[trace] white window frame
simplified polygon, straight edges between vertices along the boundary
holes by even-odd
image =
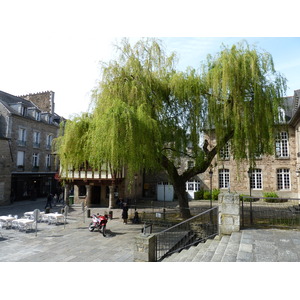
[[[222,149],[220,149],[219,154],[221,160],[230,160],[230,144],[228,141]]]
[[[20,107],[20,114],[23,116],[27,116],[27,107],[26,107],[22,105]]]
[[[47,168],[51,167],[51,154],[47,154],[45,160],[46,158],[46,162],[44,163],[46,163],[46,167],[49,167]]]
[[[20,127],[18,131],[18,142],[19,146],[24,146],[26,145],[27,133],[26,129],[21,127]]]
[[[40,133],[41,132],[35,131],[33,133],[33,147],[36,148],[40,148]]]
[[[35,110],[34,115],[35,113],[35,120],[40,121],[41,119],[41,113],[39,111]]]
[[[289,156],[289,139],[288,132],[284,131],[282,132],[280,132],[277,136],[275,144],[276,150],[276,157],[279,158],[288,158]]]
[[[262,170],[260,169],[253,169],[251,175],[250,179],[250,183],[251,189],[260,190],[262,190],[263,186],[262,175]]]
[[[277,190],[290,190],[291,188],[290,171],[290,169],[282,168],[281,169],[277,169]]]
[[[51,149],[52,146],[53,136],[52,134],[48,134],[47,137],[46,143],[46,147],[47,149]]]
[[[219,169],[219,188],[222,189],[226,189],[230,187],[230,173],[229,169]]]
[[[32,166],[35,167],[39,167],[39,153],[33,153],[32,158]]]
[[[23,151],[18,151],[17,154],[17,166],[22,166],[23,168],[25,161],[25,152]]]

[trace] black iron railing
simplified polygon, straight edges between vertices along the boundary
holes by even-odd
[[[216,206],[191,218],[171,227],[156,234],[156,261],[160,261],[167,256],[175,252],[179,252],[184,249],[197,244],[201,242],[205,242],[207,239],[214,238],[218,233],[218,207]]]
[[[261,197],[257,197],[241,196],[241,212],[240,210],[241,218],[241,227],[244,228],[254,227],[255,228],[268,227],[270,228],[274,227],[279,228],[300,228],[300,207],[298,198],[281,198]]]

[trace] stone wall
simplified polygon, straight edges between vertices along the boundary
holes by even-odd
[[[51,114],[55,113],[54,112],[54,92],[50,91],[45,91],[47,92],[42,92],[38,93],[25,95],[21,96],[20,97],[26,100],[28,100],[32,102],[39,107],[39,109],[43,112],[47,112]]]
[[[294,128],[290,127],[288,128],[289,140],[289,158],[276,158],[275,155],[267,156],[263,156],[259,159],[257,159],[255,168],[262,170],[262,189],[251,189],[252,196],[263,196],[263,192],[276,192],[279,197],[287,197],[298,198],[298,188],[299,182],[296,174],[297,164],[297,141]],[[215,157],[212,163],[213,168],[212,169],[213,173],[212,180],[212,189],[219,189],[219,170],[223,169],[228,169],[230,174],[230,191],[233,192],[249,195],[250,191],[249,178],[247,173],[249,169],[249,165],[247,162],[242,163],[238,166],[231,153],[229,160],[223,160]],[[277,185],[277,169],[281,168],[286,168],[290,170],[290,179],[291,187],[287,190],[278,190]],[[204,175],[204,184],[209,187],[210,185],[209,168]],[[215,138],[212,133],[210,137],[210,150],[215,144]],[[221,193],[229,190],[227,189],[221,189]]]
[[[134,254],[134,261],[137,262],[155,262],[155,254],[156,240],[156,236],[154,235],[144,235],[142,233],[135,237]]]
[[[39,153],[39,171],[48,172],[55,172],[57,168],[56,167],[54,159],[54,156],[51,156],[51,168],[49,169],[46,168],[46,155],[52,154],[52,149],[47,146],[47,136],[52,134],[53,139],[57,137],[59,129],[57,125],[47,124],[43,122],[30,119],[15,115],[11,117],[13,118],[11,131],[12,149],[13,156],[15,163],[17,160],[17,151],[25,151],[25,166],[24,171],[32,171],[32,157],[33,153]],[[19,128],[23,128],[26,129],[26,145],[21,147],[18,143],[19,135]],[[40,143],[39,147],[34,147],[33,141],[33,137],[34,131],[40,132]],[[18,171],[16,163],[13,165],[13,171]]]
[[[9,140],[0,137],[0,205],[6,205],[10,203],[11,180],[11,172],[12,158],[10,153],[9,144]]]
[[[218,217],[219,235],[229,235],[233,233],[233,232],[240,231],[240,214],[239,195],[237,194],[227,193],[223,193],[219,195],[219,200],[218,207],[219,205]]]

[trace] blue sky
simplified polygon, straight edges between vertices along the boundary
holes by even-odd
[[[213,37],[209,38],[185,37],[181,38],[175,37],[167,38],[161,38],[165,43],[168,50],[178,52],[180,59],[178,66],[179,69],[185,70],[186,67],[190,65],[196,68],[200,66],[200,62],[205,60],[208,54],[215,54],[220,51],[222,43],[223,45],[230,46],[239,42],[245,39],[250,45],[254,45],[259,49],[269,52],[273,58],[276,70],[283,74],[288,80],[288,86],[287,95],[292,95],[294,90],[300,89],[300,37],[219,37],[221,38]]]
[[[241,6],[239,1],[234,0],[222,1],[217,0],[210,4],[192,0],[186,0],[183,6],[181,1],[161,1],[155,0],[142,6],[142,2],[135,0],[122,1],[118,0],[103,1],[95,0],[54,0],[50,1],[28,0],[5,0],[0,2],[0,90],[16,95],[21,95],[49,90],[55,91],[56,112],[65,117],[89,110],[90,94],[100,76],[99,61],[108,61],[113,57],[114,51],[112,45],[123,36],[128,36],[135,40],[139,37],[158,37],[162,39],[168,51],[176,51],[179,56],[178,68],[185,70],[186,66],[198,67],[208,54],[219,52],[221,44],[230,45],[244,39],[271,53],[274,59],[276,69],[285,75],[288,80],[288,95],[292,95],[295,89],[300,89],[299,73],[300,61],[300,34],[297,10],[292,9],[291,0],[286,0],[284,7],[281,2],[276,9],[274,2],[253,0],[246,8]],[[226,11],[230,4],[234,5],[235,9]],[[288,22],[282,17],[287,16]],[[268,13],[263,12],[264,7]]]

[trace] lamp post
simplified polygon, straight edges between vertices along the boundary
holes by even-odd
[[[252,171],[250,167],[247,173],[248,173],[249,182],[249,186],[250,196],[251,198],[251,181]]]
[[[210,208],[212,208],[212,180],[213,172],[211,168],[209,172],[210,182]]]
[[[249,180],[249,184],[250,198],[249,197],[250,203],[250,221],[251,225],[253,224],[253,220],[252,207],[251,189],[251,184],[252,170],[250,167],[247,173],[248,173]]]

